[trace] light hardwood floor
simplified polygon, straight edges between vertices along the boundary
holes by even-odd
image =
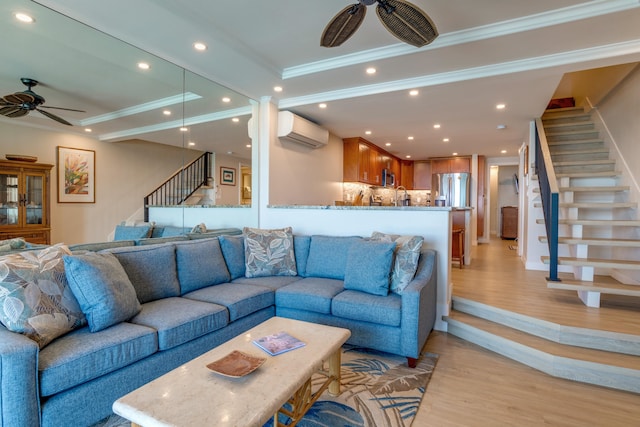
[[[440,354],[439,360],[412,427],[439,426],[640,426],[640,395],[552,377],[446,333],[432,332],[424,351]],[[640,334],[640,298],[602,297],[602,307],[598,309],[585,307],[573,291],[550,290],[546,288],[545,271],[526,271],[516,251],[508,248],[516,242],[496,239],[472,249],[473,263],[463,269],[452,268],[453,291],[454,295],[565,325]]]

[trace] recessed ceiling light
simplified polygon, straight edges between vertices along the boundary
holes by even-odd
[[[183,132],[189,131],[188,130],[188,128],[186,127],[180,127],[179,130]]]
[[[204,51],[207,49],[207,45],[201,42],[195,42],[193,45],[194,49],[198,50],[199,51]]]
[[[317,106],[322,109],[323,109],[327,108],[327,104],[325,103],[321,103]]]
[[[137,65],[139,69],[146,70],[150,69],[150,65],[147,63],[143,62],[139,62]]]
[[[189,141],[188,144],[190,146],[195,146],[196,144],[195,142]]]
[[[92,132],[92,129],[90,128],[85,128],[85,130],[84,128],[85,132],[90,133]]]
[[[411,159],[411,155],[406,155],[405,158],[409,159],[410,157]]]
[[[233,117],[235,118],[232,118],[232,121],[235,123],[237,123],[241,120],[237,117]]]
[[[458,154],[459,153],[455,152],[451,154],[454,156],[457,156]]]
[[[419,91],[417,90],[412,90],[408,93],[412,96],[417,96],[419,93]]]
[[[502,104],[497,104],[496,107],[496,109],[501,110],[506,108],[506,105],[501,103]]]
[[[370,67],[366,69],[366,73],[371,75],[376,73],[376,68]]]
[[[163,115],[168,116],[172,115],[171,114],[171,111],[169,110],[163,110]]]
[[[414,137],[413,136],[409,136],[408,139],[409,140],[414,140]]]
[[[386,145],[384,146],[388,146],[387,147],[392,145],[392,144],[388,142],[384,144]]]
[[[235,153],[232,151],[227,151],[228,156],[229,155],[233,155]]]
[[[443,142],[448,142],[451,140],[449,138],[445,138],[444,137]]]
[[[366,131],[365,132],[366,135],[371,135],[372,133],[372,131],[368,130]]]
[[[253,146],[251,144],[247,144],[246,147],[246,148],[250,148]]]
[[[440,129],[441,127],[441,125],[439,124],[435,124],[433,125],[434,129]]]
[[[276,92],[281,92],[283,91],[283,87],[279,86],[276,86],[272,89]]]
[[[224,103],[228,103],[232,101],[231,100],[229,97],[223,97],[222,100]]]
[[[503,154],[506,154],[507,152],[507,150],[501,150],[502,155]]]
[[[506,129],[507,126],[503,124],[499,124],[498,126],[497,124],[497,129],[501,130]]]
[[[29,15],[25,13],[19,12],[18,12],[14,14],[14,17],[18,20],[24,23],[32,23],[35,21],[34,18]]]

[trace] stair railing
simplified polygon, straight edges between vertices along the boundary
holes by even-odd
[[[149,221],[149,206],[162,206],[179,205],[183,203],[199,188],[207,183],[210,176],[211,152],[205,152],[201,156],[182,168],[170,177],[163,183],[144,198],[144,221]]]
[[[535,120],[536,128],[536,140],[535,148],[536,152],[535,161],[535,167],[539,182],[546,230],[550,261],[548,281],[561,281],[558,277],[558,231],[559,209],[559,189],[544,128],[541,119],[539,118]]]

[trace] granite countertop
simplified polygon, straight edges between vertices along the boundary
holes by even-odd
[[[458,211],[471,210],[471,207],[458,208],[452,207],[420,206],[371,206],[367,205],[363,206],[349,206],[319,205],[268,205],[267,208],[282,209],[318,209],[341,210],[383,210],[406,211]]]
[[[148,205],[147,208],[251,208],[251,204],[243,205],[234,205],[230,204],[224,205],[204,205],[197,204],[193,205]]]

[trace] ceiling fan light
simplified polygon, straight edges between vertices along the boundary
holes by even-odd
[[[334,47],[339,46],[355,33],[362,23],[366,14],[366,6],[360,3],[346,7],[333,18],[325,28],[321,37],[321,46],[326,47]]]
[[[438,37],[438,32],[435,25],[425,12],[421,10],[416,6],[402,0],[381,0],[376,9],[377,14],[386,29],[402,41],[417,47],[421,47],[430,43]]]

